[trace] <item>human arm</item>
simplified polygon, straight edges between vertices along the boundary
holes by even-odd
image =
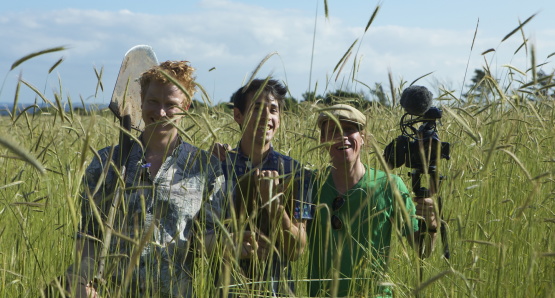
[[[224,195],[220,195],[205,203],[203,209],[205,220],[205,230],[203,242],[204,249],[207,253],[212,254],[218,251],[226,251],[227,255],[231,254],[241,259],[252,258],[255,254],[260,258],[265,258],[275,250],[272,239],[256,230],[248,231],[237,231],[227,229],[235,226],[231,218],[233,214],[240,217],[240,215],[231,212],[230,206],[237,212],[242,208],[248,208],[244,206],[234,208],[228,191],[223,191]],[[261,198],[260,205],[267,209],[267,214],[274,227],[279,227],[280,235],[278,243],[279,249],[290,259],[296,259],[303,252],[306,242],[305,222],[291,217],[286,211],[286,207],[277,200],[271,200],[274,194],[278,193],[279,181],[277,171],[263,171],[255,170],[247,179],[243,179],[237,187],[244,190],[238,193],[259,193]],[[244,200],[258,200],[257,195]],[[246,190],[256,185],[256,190]],[[281,198],[283,194],[274,198]],[[270,195],[270,184],[272,188]]]
[[[287,255],[289,260],[294,261],[298,259],[302,254],[307,244],[306,224],[306,220],[301,220],[294,218],[290,218],[285,209],[284,205],[279,205],[275,210],[275,215],[271,215],[271,217],[277,216],[280,218],[281,228],[283,232],[283,250]]]
[[[249,258],[254,255],[254,251],[258,246],[252,241],[258,237],[253,237],[249,231],[245,231],[241,236],[231,231],[224,233],[223,231],[230,220],[230,203],[229,198],[224,190],[226,183],[222,180],[224,176],[220,176],[220,181],[215,183],[222,185],[219,189],[203,203],[202,212],[204,227],[203,239],[199,249],[210,255],[213,255],[221,251],[226,256],[234,255],[237,249],[240,249],[239,254],[239,258]],[[235,243],[241,243],[237,246]]]
[[[434,200],[431,198],[420,198],[418,197],[413,200],[410,195],[409,191],[400,177],[393,175],[391,182],[395,185],[398,191],[400,200],[395,199],[397,203],[401,203],[409,218],[403,218],[408,221],[403,226],[403,235],[408,239],[409,243],[417,252],[421,258],[425,258],[431,255],[434,247],[437,234],[437,229],[438,225]]]
[[[419,219],[419,230],[414,233],[415,247],[421,258],[425,258],[430,256],[434,248],[437,235],[438,225],[434,200],[431,198],[415,198],[416,210],[416,215]]]
[[[226,159],[226,155],[227,151],[231,150],[231,146],[229,144],[215,143],[214,144],[211,150],[211,154],[216,157],[221,161],[223,161]]]
[[[203,208],[205,231],[203,237],[202,245],[200,249],[210,255],[220,252],[229,257],[237,255],[238,259],[246,259],[253,258],[256,251],[257,257],[265,258],[271,251],[267,242],[262,239],[265,239],[255,232],[247,231],[238,232],[233,230],[227,231],[227,225],[235,226],[230,221],[228,208],[229,208],[227,199],[223,195],[222,191],[211,200],[204,203]]]
[[[98,203],[102,201],[105,193],[111,189],[111,181],[113,181],[113,172],[109,171],[110,167],[109,159],[117,154],[117,147],[114,151],[111,146],[99,151],[87,168],[82,182],[84,189],[81,195],[81,216],[79,230],[76,238],[74,250],[75,262],[67,268],[65,275],[65,288],[76,297],[96,297],[97,294],[94,287],[95,276],[97,269],[97,263],[100,253],[100,240],[103,228],[103,224],[100,215]]]
[[[287,211],[284,202],[292,199],[286,197],[282,194],[275,195],[277,192],[279,184],[279,175],[277,171],[269,171],[271,170],[261,171],[256,170],[254,174],[257,179],[262,202],[262,206],[268,209],[270,218],[274,220],[274,222],[278,224],[281,229],[283,237],[281,243],[281,248],[287,256],[289,260],[297,260],[304,251],[307,243],[306,226],[306,220],[298,219],[291,216]]]
[[[64,275],[65,280],[64,283],[65,290],[71,293],[71,297],[97,297],[98,295],[95,288],[95,276],[98,266],[97,260],[98,262],[100,251],[100,241],[97,237],[90,236],[86,228],[78,232],[75,242],[74,253],[74,263],[68,267]],[[91,215],[84,215],[81,221],[81,225],[85,225],[91,219]]]
[[[96,244],[92,240],[79,238],[75,241],[75,255],[77,261],[68,267],[65,274],[65,288],[71,295],[71,297],[100,297],[95,288],[94,279],[94,274],[96,266],[97,254],[99,250]]]

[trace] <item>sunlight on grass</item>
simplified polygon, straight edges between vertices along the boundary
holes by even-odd
[[[484,75],[465,95],[457,96],[442,86],[436,86],[434,94],[439,95],[444,113],[438,132],[443,140],[452,143],[451,161],[441,160],[439,172],[447,177],[439,190],[444,202],[444,219],[448,228],[451,258],[443,259],[440,240],[431,258],[421,261],[405,242],[394,237],[387,274],[382,281],[391,286],[398,297],[406,297],[418,294],[428,297],[543,297],[555,295],[555,135],[555,103],[553,99],[553,77],[539,79],[535,65],[528,70],[520,70],[507,64],[502,67],[511,74],[501,78],[493,78],[486,64]],[[0,116],[0,164],[3,174],[0,179],[0,297],[38,297],[42,289],[74,262],[73,249],[79,219],[81,183],[85,168],[98,149],[117,143],[119,130],[113,116],[107,111],[65,111],[63,100],[56,94],[46,94],[22,79],[20,88],[31,88],[46,107],[37,105],[23,109],[16,107],[7,111],[9,116]],[[327,153],[320,148],[316,119],[317,113],[325,106],[320,102],[302,102],[286,112],[274,144],[277,150],[293,157],[312,170],[323,170],[327,164]],[[207,151],[214,142],[236,144],[239,140],[239,130],[229,109],[224,104],[213,107],[203,106],[190,110],[178,130],[185,140]],[[214,271],[223,257],[219,254],[196,258],[194,288],[201,297],[215,296],[221,288],[230,293],[240,292],[249,297],[264,296],[264,283],[253,283],[237,272],[237,263],[231,261],[217,289]],[[374,147],[367,146],[363,162],[377,168],[383,168],[379,158],[384,147],[399,134],[398,122],[404,112],[397,106],[367,104],[363,109],[369,120],[367,129],[374,141]],[[306,267],[308,251],[291,266],[298,296],[307,295]],[[339,62],[331,63],[337,73],[347,72],[347,60],[357,55],[354,42]],[[394,85],[390,76],[391,94],[386,96],[391,104],[408,84],[402,81]],[[21,63],[31,63],[34,56],[64,49],[60,47],[32,53],[15,62],[12,69]],[[408,169],[404,167],[392,170],[409,185]],[[362,268],[354,278],[368,279],[372,268]],[[148,230],[143,239],[130,239],[141,247],[149,240]],[[504,40],[523,28],[533,15],[507,35]],[[353,82],[364,81],[353,71],[350,75]],[[204,103],[212,103],[206,92],[202,92]],[[237,230],[245,227],[246,223],[234,223]],[[378,7],[368,23],[367,31],[377,12]],[[349,101],[353,99],[337,97],[336,101]],[[255,265],[265,267],[266,263],[261,260]],[[351,293],[366,296],[367,291]],[[533,50],[531,56],[526,58],[535,61]],[[272,52],[261,63],[272,57]],[[424,276],[419,279],[419,268]],[[15,103],[22,100],[16,95]],[[368,81],[363,86],[373,86]]]

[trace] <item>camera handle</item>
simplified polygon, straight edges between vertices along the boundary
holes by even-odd
[[[437,177],[437,170],[435,166],[430,166],[427,173],[429,176],[429,184],[430,188],[421,187],[421,178],[424,173],[422,169],[413,169],[409,174],[411,178],[412,189],[417,199],[423,198],[427,198],[431,197],[436,194],[441,182],[445,178],[442,176]],[[450,259],[450,255],[446,225],[443,219],[442,208],[442,200],[441,196],[437,196],[438,210],[439,212],[438,217],[440,221],[440,231],[441,239],[443,246],[443,255],[446,259]],[[419,226],[419,230],[426,231],[427,229],[426,225],[424,221],[420,221]],[[419,251],[420,255],[422,255],[423,251]]]

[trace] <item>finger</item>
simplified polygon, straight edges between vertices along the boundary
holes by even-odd
[[[228,146],[230,146],[226,144],[224,145],[220,143],[214,143],[213,147],[212,148],[212,155],[213,155],[219,159],[220,161],[224,161],[226,158],[226,145]]]
[[[274,178],[273,180],[274,186],[275,186],[279,185],[280,181],[279,180],[279,173],[276,171],[272,171],[272,178]]]
[[[269,250],[268,249],[264,247],[260,247],[258,251],[257,252],[260,258],[266,258],[268,256],[269,252]]]
[[[253,239],[253,234],[255,234],[250,231],[245,231],[243,234],[243,240],[246,241],[244,240],[249,240],[249,241]]]
[[[253,250],[258,250],[259,248],[259,246],[256,240],[252,239],[254,240],[250,241],[250,244]]]
[[[250,244],[251,243],[246,243],[244,242],[242,246],[242,252],[241,254],[246,257],[252,256],[254,254],[254,250]]]

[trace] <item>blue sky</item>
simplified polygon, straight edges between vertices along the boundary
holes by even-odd
[[[131,1],[4,1],[0,6],[0,38],[3,42],[0,52],[0,73],[5,73],[0,97],[0,106],[13,102],[18,76],[34,85],[50,99],[61,89],[63,99],[71,98],[73,102],[109,103],[123,56],[128,49],[137,44],[147,44],[153,47],[159,60],[189,60],[197,70],[197,79],[205,88],[214,102],[227,101],[232,92],[238,88],[267,54],[276,52],[259,72],[260,76],[271,75],[288,83],[291,94],[298,99],[310,87],[320,94],[340,88],[368,92],[367,87],[380,82],[387,86],[389,69],[396,84],[402,81],[410,82],[427,73],[434,72],[417,83],[430,88],[437,97],[439,86],[458,93],[469,81],[474,69],[489,64],[494,74],[502,79],[507,74],[507,63],[524,71],[530,67],[529,53],[522,50],[515,54],[523,39],[521,32],[502,42],[503,37],[532,15],[538,13],[524,28],[524,36],[535,46],[537,64],[544,63],[543,70],[550,73],[554,68],[549,55],[555,51],[555,1],[444,1],[395,1],[329,0],[329,18],[324,18],[324,0],[241,1],[223,0],[143,2]],[[10,67],[16,60],[30,53],[57,46],[68,46],[66,51],[48,54],[27,61],[10,72]],[[351,44],[358,39],[355,51],[338,77],[334,69]],[[33,102],[35,97],[28,87],[21,86],[19,102]],[[96,80],[94,68],[103,69],[103,92],[96,93]],[[381,8],[371,28],[363,35],[363,30],[377,5]],[[47,70],[63,56],[64,60],[50,75]],[[478,19],[479,24],[474,47],[471,53],[471,46]],[[484,56],[480,53],[492,48],[497,50]]]

